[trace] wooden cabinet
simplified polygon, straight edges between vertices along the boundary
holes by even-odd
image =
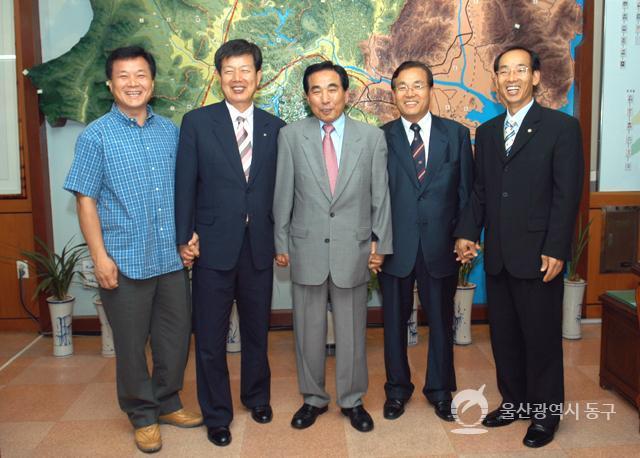
[[[602,303],[602,325],[600,375],[600,387],[607,389],[613,389],[627,399],[640,410],[640,317],[638,313],[637,302],[640,297],[640,265],[636,264],[632,270],[638,275],[635,289],[630,290],[610,291],[600,296]]]

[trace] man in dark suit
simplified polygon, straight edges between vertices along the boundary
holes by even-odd
[[[564,398],[562,341],[561,332],[563,285],[562,272],[569,251],[581,193],[584,167],[579,123],[576,119],[560,112],[542,107],[532,97],[540,79],[540,60],[535,52],[516,46],[503,52],[494,61],[495,83],[502,102],[508,111],[479,126],[476,135],[476,175],[471,199],[455,230],[458,257],[466,261],[477,254],[477,241],[483,228],[485,232],[485,267],[491,338],[499,389],[503,399],[499,408],[487,415],[482,424],[489,427],[504,426],[519,418],[531,418],[531,424],[523,441],[528,447],[542,447],[551,441],[557,428]]]
[[[393,254],[386,257],[379,278],[383,298],[385,363],[386,373],[384,417],[392,420],[403,414],[405,405],[414,390],[407,358],[407,323],[412,310],[414,284],[416,280],[421,304],[428,318],[430,328],[427,373],[423,392],[439,417],[447,421],[454,421],[451,409],[451,392],[457,390],[453,362],[453,298],[456,291],[458,264],[455,257],[452,230],[471,193],[473,165],[469,130],[459,123],[432,115],[429,111],[433,74],[425,64],[415,61],[406,61],[394,71],[391,82],[395,103],[402,117],[383,126],[389,151],[388,166],[393,232]]]
[[[226,355],[226,345],[232,302],[236,300],[240,322],[242,351],[240,398],[256,422],[267,423],[273,418],[270,403],[270,371],[267,356],[267,339],[271,302],[274,248],[272,207],[275,178],[278,132],[285,122],[253,106],[253,98],[261,78],[262,55],[257,46],[244,40],[232,40],[222,45],[215,54],[215,65],[225,100],[187,113],[182,120],[176,169],[176,223],[177,241],[184,264],[190,264],[199,253],[193,271],[193,319],[196,342],[196,365],[198,398],[210,440],[221,447],[231,442],[230,425],[233,415]],[[195,232],[199,238],[199,245],[193,242]]]

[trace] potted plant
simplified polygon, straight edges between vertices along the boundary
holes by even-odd
[[[102,303],[99,293],[95,292],[93,299],[93,303],[96,309],[101,328],[101,352],[103,357],[115,357],[115,349],[112,330]],[[85,288],[98,290],[99,286],[98,282],[95,276],[94,270],[95,266],[91,260],[87,260],[82,263],[82,268],[83,274],[82,283]]]
[[[72,331],[72,314],[75,297],[69,295],[69,290],[75,275],[83,275],[77,268],[82,259],[86,256],[86,243],[72,244],[73,238],[68,241],[60,254],[56,253],[41,240],[36,237],[37,244],[41,247],[43,252],[29,251],[23,251],[22,255],[27,258],[37,271],[38,284],[34,293],[34,298],[43,293],[48,295],[47,300],[51,317],[53,341],[53,355],[59,357],[69,356],[73,354]]]
[[[475,290],[477,285],[469,281],[469,276],[481,258],[480,254],[468,262],[460,265],[458,275],[458,283],[456,293],[454,297],[454,343],[458,345],[466,345],[471,344],[471,314]],[[480,252],[483,250],[481,244]]]
[[[582,306],[585,289],[587,284],[585,280],[581,278],[577,271],[578,265],[584,249],[589,241],[589,231],[592,221],[591,219],[583,228],[581,218],[578,218],[577,235],[572,244],[571,251],[571,256],[567,270],[567,274],[564,280],[563,311],[562,330],[563,337],[567,339],[581,339],[581,331]]]

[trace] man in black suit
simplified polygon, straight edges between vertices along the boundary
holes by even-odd
[[[542,447],[551,441],[557,428],[564,398],[562,341],[561,332],[563,285],[562,271],[569,252],[581,193],[584,167],[579,123],[576,119],[560,112],[542,107],[532,97],[540,79],[540,60],[535,52],[517,46],[503,51],[494,61],[495,83],[500,97],[508,112],[487,121],[476,130],[476,174],[471,200],[454,231],[458,256],[465,262],[477,254],[476,242],[485,228],[485,266],[490,329],[499,389],[503,399],[499,408],[487,415],[482,424],[489,427],[504,426],[519,418],[531,418],[531,424],[523,441],[528,447]]]
[[[439,417],[447,421],[455,420],[451,412],[451,392],[457,390],[453,362],[453,298],[456,291],[458,264],[455,257],[452,230],[471,193],[473,166],[469,130],[459,123],[432,115],[429,109],[433,78],[431,70],[421,62],[409,61],[401,64],[394,72],[391,82],[395,103],[402,117],[383,126],[389,150],[388,167],[393,229],[393,254],[386,257],[379,278],[383,297],[385,361],[386,373],[384,417],[392,420],[403,414],[405,405],[414,390],[407,358],[407,323],[412,310],[414,284],[417,280],[418,293],[422,307],[428,318],[430,328],[427,373],[423,392]]]
[[[271,303],[274,248],[272,205],[275,177],[278,132],[285,122],[253,106],[253,98],[261,78],[262,55],[257,46],[244,40],[232,40],[222,45],[215,54],[215,65],[225,100],[187,113],[182,120],[176,168],[176,234],[181,255],[186,265],[193,263],[196,254],[193,272],[193,319],[196,342],[196,365],[198,398],[207,427],[209,440],[222,447],[231,442],[230,425],[233,415],[226,355],[226,345],[232,302],[236,300],[240,322],[242,351],[240,398],[256,422],[267,423],[273,418],[270,403],[270,371],[267,356],[267,338]]]

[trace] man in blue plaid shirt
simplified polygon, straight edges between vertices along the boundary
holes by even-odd
[[[157,452],[162,446],[158,422],[181,427],[194,427],[202,424],[202,415],[183,410],[179,396],[187,359],[191,329],[191,305],[188,280],[176,246],[174,215],[174,177],[178,130],[172,122],[154,113],[148,103],[153,93],[156,66],[153,56],[140,47],[126,47],[114,50],[106,61],[107,84],[115,100],[110,111],[87,126],[77,140],[74,160],[63,188],[76,195],[79,221],[93,260],[101,298],[113,331],[116,359],[117,392],[120,406],[133,424],[136,447],[145,452]],[[150,338],[154,369],[150,377],[147,367],[145,345]],[[196,239],[189,244],[197,251]]]

